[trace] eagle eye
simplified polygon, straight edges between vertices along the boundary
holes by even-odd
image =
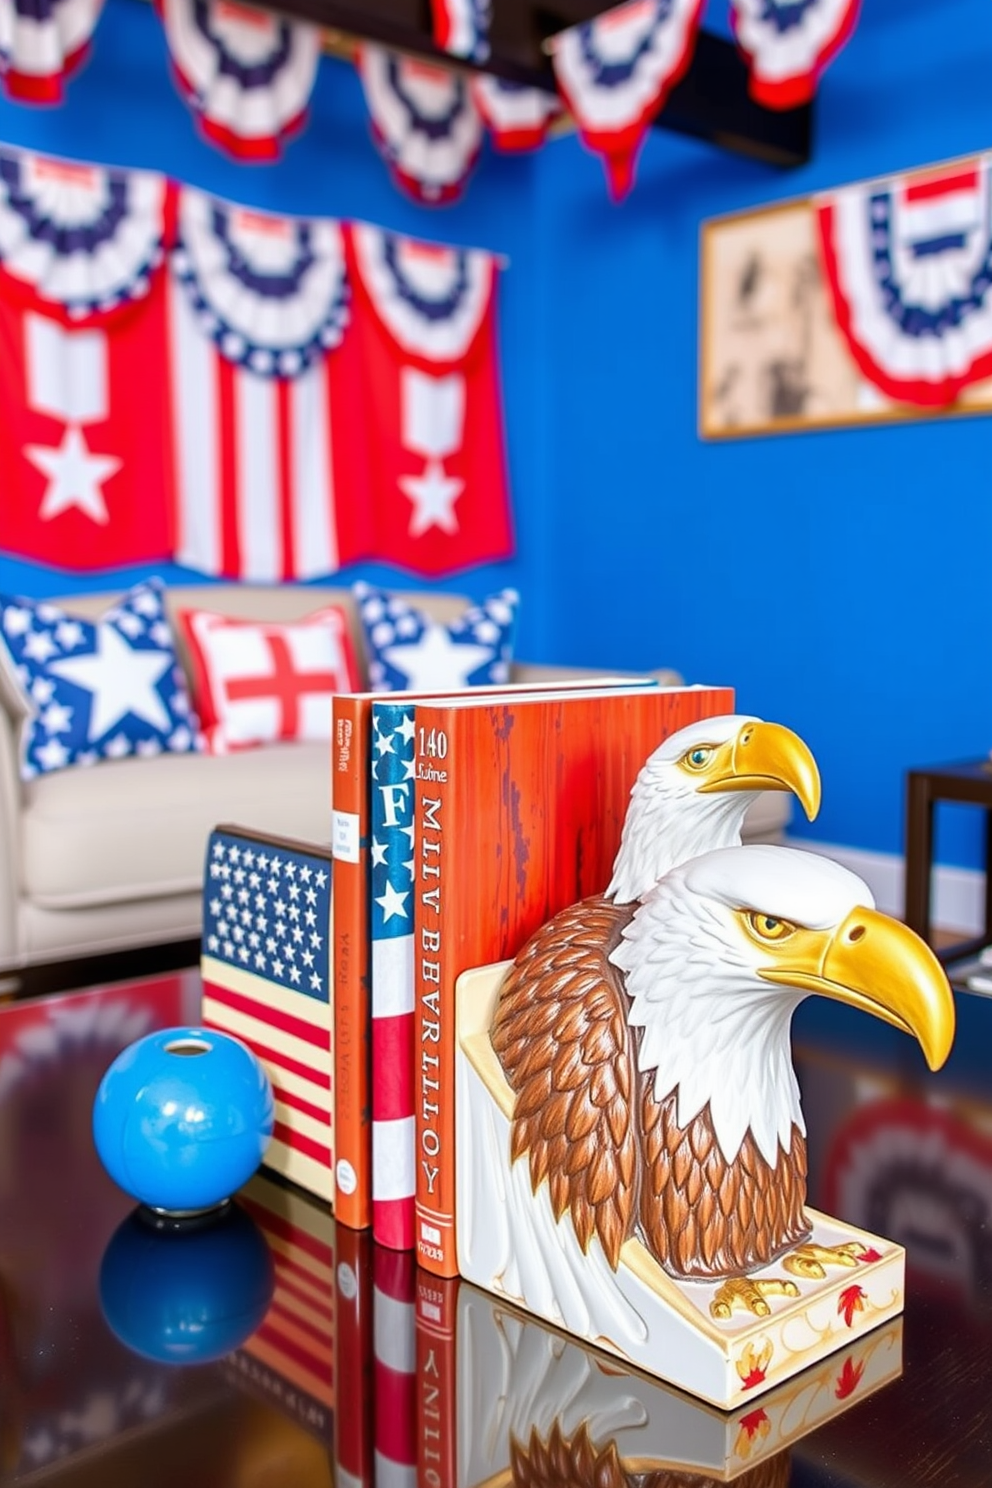
[[[694,770],[701,770],[709,763],[714,751],[712,746],[698,746],[685,753],[682,762],[687,768]]]
[[[746,917],[748,926],[757,938],[765,942],[777,942],[785,939],[795,933],[796,926],[788,921],[758,912],[749,912]]]

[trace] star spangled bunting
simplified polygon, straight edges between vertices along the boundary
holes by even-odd
[[[321,45],[320,28],[306,21],[293,20],[232,0],[156,0],[163,23],[177,84],[196,115],[207,138],[238,160],[277,160],[285,141],[303,126],[318,67]]]
[[[329,966],[331,879],[329,862],[297,850],[250,842],[222,833],[214,833],[210,846],[204,889],[203,945],[206,954],[221,964],[251,973],[284,989],[326,1003],[330,999]]]
[[[545,141],[550,125],[562,112],[561,102],[551,92],[511,81],[489,74],[480,73],[471,79],[472,94],[477,108],[497,149],[506,152],[519,152],[538,148]]]
[[[946,406],[966,387],[992,375],[992,156],[937,172],[857,184],[820,197],[816,207],[824,269],[836,322],[860,371],[889,398],[919,406]]]
[[[628,193],[633,183],[636,158],[646,130],[690,62],[704,0],[633,0],[588,22],[557,34],[552,40],[552,59],[558,88],[575,119],[584,145],[604,159],[611,195],[617,201]]]
[[[457,72],[371,44],[362,45],[359,56],[359,71],[371,122],[373,139],[398,186],[422,204],[438,204],[455,200],[462,194],[482,146],[483,127],[466,78]]]
[[[854,32],[861,0],[731,0],[731,23],[737,43],[747,59],[750,74],[749,90],[755,101],[765,107],[784,110],[806,103],[814,96],[819,75]]]
[[[103,0],[0,0],[0,78],[7,94],[18,101],[39,104],[56,104],[62,101],[65,82],[86,59],[92,35],[101,12]]]
[[[489,32],[492,8],[491,0],[432,0],[433,33],[436,44],[451,55],[480,63],[485,61],[490,55]]]

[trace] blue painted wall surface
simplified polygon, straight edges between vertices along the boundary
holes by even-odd
[[[70,87],[67,106],[45,113],[0,102],[0,138],[70,156],[158,168],[237,200],[271,209],[362,217],[424,236],[487,246],[511,257],[500,306],[506,413],[518,543],[517,559],[457,577],[456,585],[476,595],[509,581],[524,593],[520,649],[530,657],[606,666],[676,665],[692,680],[734,683],[742,708],[782,719],[804,732],[819,758],[825,781],[824,809],[810,836],[887,852],[901,848],[903,771],[910,764],[986,751],[992,743],[992,422],[981,417],[706,445],[696,435],[698,236],[703,219],[881,172],[924,164],[988,146],[991,122],[992,16],[986,0],[865,0],[859,31],[822,81],[813,163],[784,174],[652,130],[632,197],[618,209],[608,204],[600,165],[569,136],[531,159],[504,160],[487,152],[462,204],[442,210],[421,209],[399,197],[372,147],[357,81],[349,67],[323,61],[310,128],[276,167],[236,167],[202,142],[168,77],[159,23],[138,0],[108,0],[90,66]],[[0,558],[0,586],[38,593],[107,585]],[[978,863],[977,824],[960,811],[940,845],[943,861]],[[706,25],[725,31],[725,0],[711,0]],[[367,566],[360,572],[396,581],[396,572]]]

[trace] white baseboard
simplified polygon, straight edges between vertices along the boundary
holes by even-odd
[[[935,926],[977,936],[984,931],[985,875],[980,871],[938,865],[934,872],[932,920]],[[820,853],[837,861],[864,879],[874,894],[878,909],[900,917],[904,908],[904,863],[901,855],[866,851],[835,844],[812,842],[802,839],[787,839],[792,846]]]

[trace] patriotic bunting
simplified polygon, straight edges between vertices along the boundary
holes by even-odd
[[[365,224],[348,229],[349,260],[356,305],[353,345],[359,349],[368,436],[367,461],[371,497],[368,514],[380,557],[424,571],[437,575],[465,565],[507,556],[512,550],[502,437],[502,420],[495,343],[495,265],[490,254],[422,244]]]
[[[466,78],[457,73],[368,43],[360,50],[359,69],[372,126],[373,137],[397,184],[418,202],[435,204],[452,201],[461,195],[480,151],[483,127]]]
[[[162,262],[172,215],[172,194],[165,179],[154,174],[76,165],[6,148],[0,151],[0,402],[5,410],[0,426],[0,547],[37,560],[82,570],[162,559],[170,553],[171,452],[166,399],[147,392],[166,361],[166,294]]]
[[[584,144],[603,157],[612,197],[618,201],[628,193],[633,183],[636,157],[648,125],[690,62],[704,0],[634,0],[627,4],[554,36],[552,58],[558,87],[576,121]]]
[[[434,38],[437,45],[451,55],[482,63],[490,56],[489,29],[491,18],[491,0],[431,0]]]
[[[562,113],[561,105],[555,94],[487,74],[481,74],[472,78],[471,87],[473,99],[496,147],[505,152],[519,152],[537,148],[544,142],[551,122]]]
[[[260,161],[277,159],[285,139],[302,127],[316,76],[322,37],[317,25],[284,18],[231,0],[157,0],[178,85],[199,119],[205,135],[237,159]]]
[[[340,560],[335,519],[328,351],[340,343],[347,319],[348,296],[342,235],[337,222],[286,219],[223,203],[187,186],[180,193],[178,244],[172,260],[172,364],[177,464],[178,561],[206,573],[260,582],[311,578],[338,568]]]
[[[844,188],[821,198],[817,208],[823,263],[837,323],[863,375],[890,398],[926,407],[950,404],[965,386],[992,377],[992,208],[990,202],[990,157],[925,176],[903,176]]]
[[[737,41],[750,67],[749,91],[757,103],[770,108],[787,110],[809,101],[814,95],[819,75],[849,38],[857,22],[860,0],[731,0],[731,22]]]
[[[61,101],[65,81],[85,59],[104,0],[0,0],[0,77],[9,96],[20,101],[38,104],[53,104]]]

